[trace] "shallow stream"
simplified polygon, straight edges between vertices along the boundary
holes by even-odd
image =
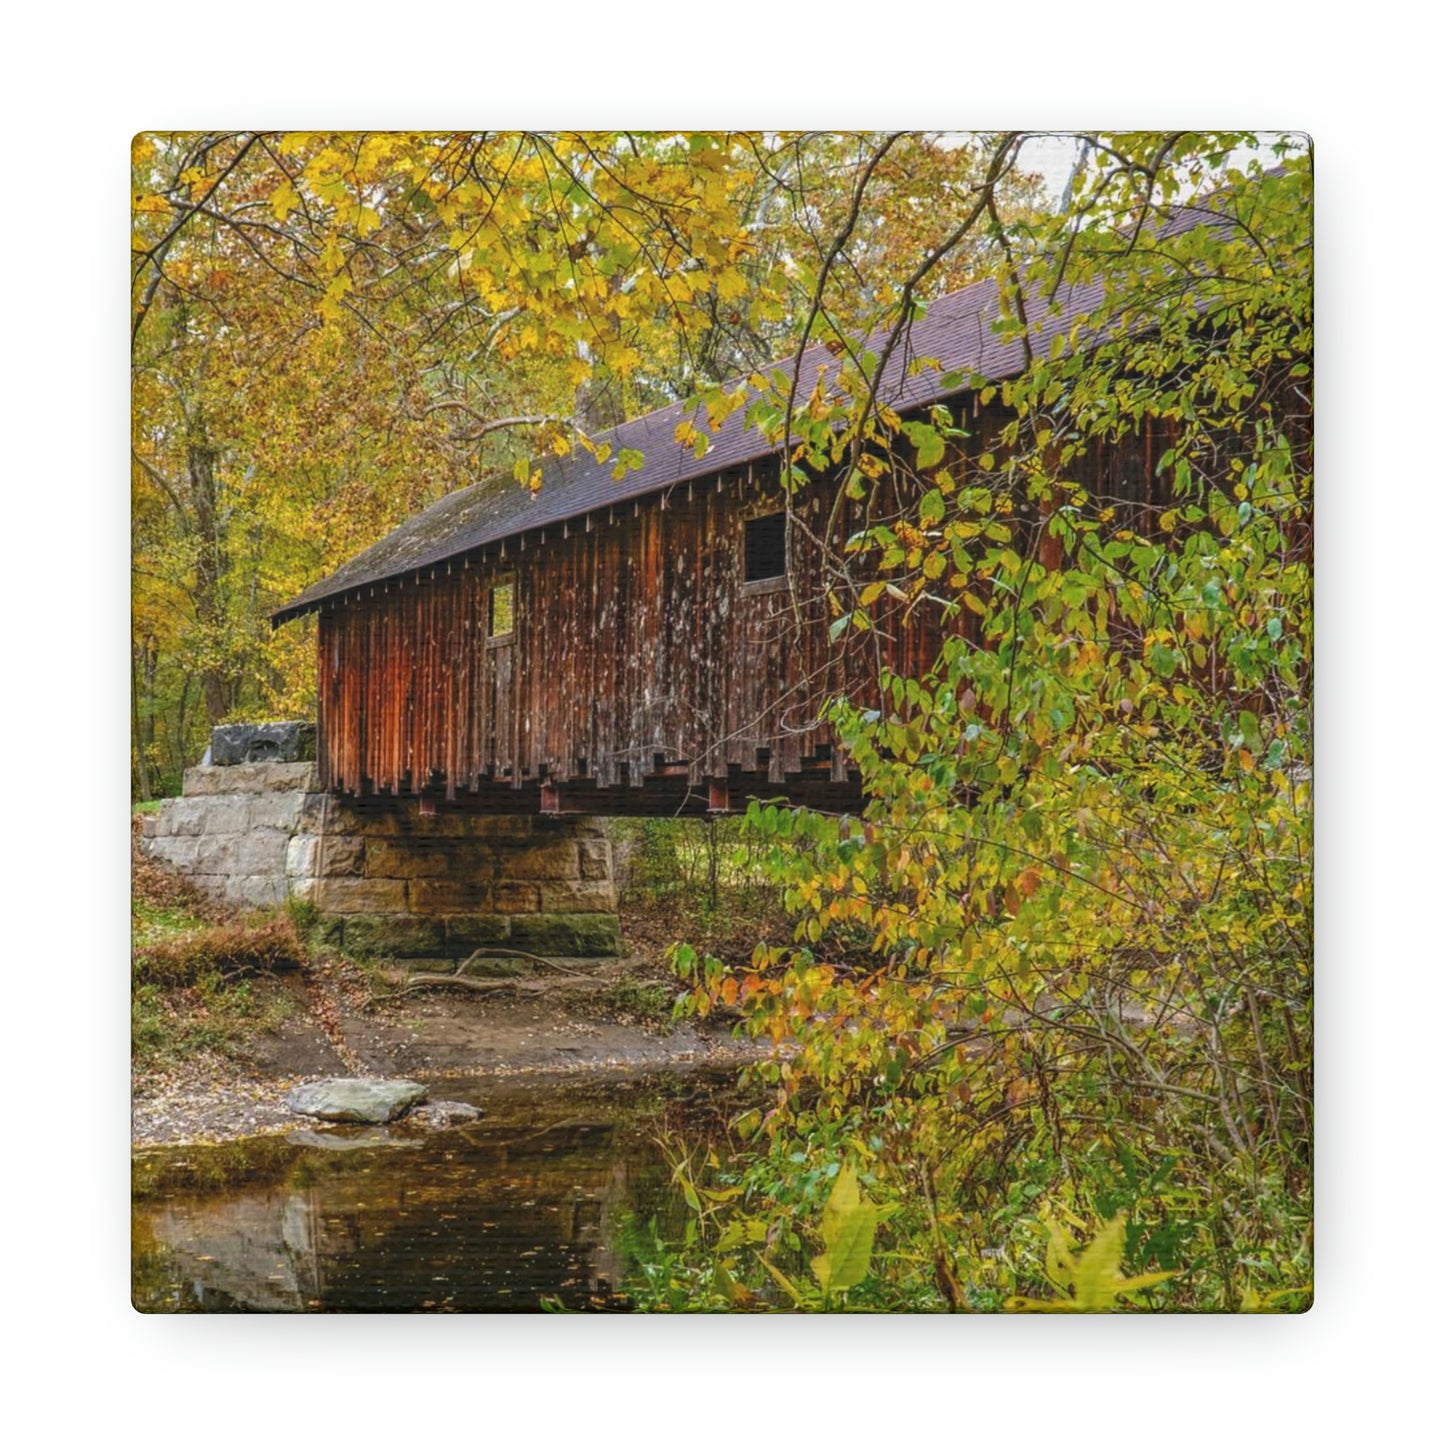
[[[702,1140],[716,1129],[730,1091],[728,1078],[691,1074],[566,1085],[447,1080],[431,1083],[432,1098],[472,1102],[486,1111],[480,1120],[441,1132],[402,1124],[380,1128],[329,1126],[217,1145],[152,1148],[136,1154],[133,1170],[133,1300],[144,1312],[533,1311],[553,1303],[570,1310],[624,1306],[628,1232],[653,1222],[664,1239],[679,1235],[684,1219],[660,1140],[664,1134]]]

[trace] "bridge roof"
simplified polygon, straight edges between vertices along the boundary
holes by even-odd
[[[747,404],[731,413],[716,432],[710,431],[699,406],[680,401],[595,436],[593,442],[611,444],[610,460],[601,464],[583,448],[541,461],[542,483],[535,493],[506,474],[494,474],[442,498],[273,613],[273,626],[314,610],[331,598],[408,575],[512,537],[778,455],[779,448],[746,422]],[[879,385],[879,402],[905,412],[961,394],[980,378],[995,381],[1022,373],[1026,360],[1021,339],[1002,340],[993,327],[1001,312],[998,286],[986,279],[938,299],[908,327]],[[1062,286],[1052,306],[1035,296],[1025,305],[1033,354],[1046,356],[1050,344],[1101,303],[1104,291],[1101,280]],[[817,346],[763,371],[770,381],[780,377],[784,391],[796,365],[801,398],[807,398],[820,370],[834,372],[841,364],[826,347]],[[1164,227],[1166,234],[1222,219],[1218,211],[1198,205],[1181,207]],[[708,434],[711,446],[701,459],[675,439],[676,426],[686,418]],[[618,479],[612,475],[618,454],[624,447],[643,454],[643,465]],[[872,350],[881,350],[881,334],[865,343]],[[750,389],[749,401],[763,393]]]

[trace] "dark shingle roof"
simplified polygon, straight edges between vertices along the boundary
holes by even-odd
[[[711,447],[701,459],[675,441],[676,426],[686,417],[705,430],[704,417],[686,403],[676,403],[601,434],[594,441],[611,443],[611,458],[602,464],[583,449],[542,462],[543,484],[535,494],[508,476],[492,476],[441,499],[272,614],[276,626],[350,590],[400,577],[501,540],[775,455],[778,449],[746,422],[747,405],[735,410],[710,437]],[[879,401],[901,411],[921,407],[967,389],[957,375],[998,380],[1021,373],[1026,360],[1020,340],[1003,341],[993,328],[1001,310],[996,282],[986,279],[934,301],[893,354],[878,391]],[[1102,281],[1062,286],[1053,307],[1036,298],[1026,306],[1033,353],[1046,356],[1051,342],[1099,305],[1104,293]],[[1201,222],[1218,224],[1227,218],[1207,203],[1179,206],[1162,228],[1164,235],[1186,230]],[[805,400],[820,370],[839,365],[827,349],[818,345],[803,352],[798,391]],[[643,454],[643,466],[614,479],[617,454],[625,447]],[[769,369],[785,383],[796,357]],[[919,369],[910,364],[921,357],[939,364]],[[880,350],[882,337],[873,337],[869,346]]]
[[[392,579],[532,529],[557,523],[774,455],[777,449],[746,421],[747,406],[735,410],[709,438],[712,446],[701,459],[675,441],[676,426],[686,418],[707,430],[702,416],[686,403],[677,403],[600,434],[593,441],[611,443],[611,457],[603,464],[583,450],[542,462],[543,484],[535,494],[508,476],[493,476],[445,496],[274,613],[277,625],[351,589]],[[994,379],[1018,373],[1024,365],[1020,343],[1002,343],[991,328],[999,313],[996,283],[984,280],[934,302],[898,347],[879,388],[879,400],[898,409],[915,409],[962,389],[956,377],[944,388],[949,373],[977,374]],[[1034,350],[1039,351],[1098,295],[1093,287],[1076,288],[1065,305],[1034,329]],[[820,370],[839,365],[826,347],[805,350],[799,372],[799,391],[805,400]],[[617,480],[612,477],[617,455],[625,447],[643,454],[643,465]],[[795,362],[791,360],[772,369],[785,387]],[[921,357],[940,363],[909,374],[909,362]]]

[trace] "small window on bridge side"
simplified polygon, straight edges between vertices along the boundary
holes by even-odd
[[[786,572],[786,517],[782,511],[748,520],[745,524],[744,553],[744,581],[751,582],[783,577]]]
[[[493,639],[510,636],[514,626],[514,583],[510,578],[496,583],[491,587],[489,597],[488,637]]]

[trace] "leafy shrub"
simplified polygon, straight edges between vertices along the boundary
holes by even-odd
[[[943,646],[912,676],[883,674],[874,706],[838,699],[828,713],[868,798],[860,818],[754,805],[747,818],[797,925],[792,946],[761,945],[744,965],[686,946],[673,954],[693,1010],[738,1009],[749,1032],[789,1048],[755,1070],[774,1100],[736,1169],[746,1206],[774,1237],[808,1201],[815,1160],[844,1148],[880,1205],[897,1207],[871,1279],[895,1307],[999,1308],[1020,1297],[1103,1300],[1115,1279],[1151,1278],[1148,1306],[1181,1309],[1299,1308],[1309,1304],[1312,1178],[1312,523],[1310,167],[1304,155],[1217,198],[1240,209],[1241,225],[1160,232],[1134,184],[1177,139],[1123,137],[1141,165],[1099,172],[1088,249],[1092,276],[1112,259],[1093,350],[1063,346],[996,392],[1013,414],[986,451],[946,414],[907,429],[918,456],[966,452],[958,466],[921,476],[914,512],[858,533],[848,545],[879,573],[835,624],[838,634],[888,625],[890,601],[944,609]],[[1098,459],[1132,444],[1151,505],[1117,501]],[[1079,1254],[1039,1224],[1044,1207],[1082,1222]],[[1073,245],[1064,220],[1034,279],[1046,287]]]

